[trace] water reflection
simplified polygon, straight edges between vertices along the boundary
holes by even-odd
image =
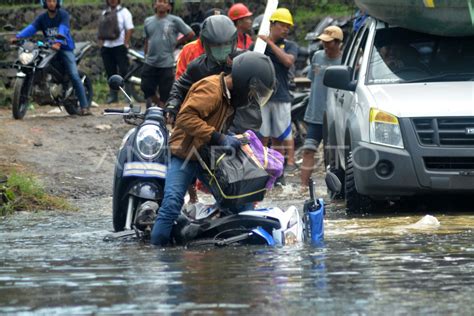
[[[474,284],[474,254],[473,237],[474,215],[434,213],[441,226],[430,229],[415,229],[411,226],[425,214],[394,214],[349,218],[340,210],[330,210],[327,215],[325,243],[317,247],[306,245],[278,248],[255,247],[194,249],[162,249],[135,242],[103,243],[102,239],[111,228],[110,215],[110,199],[104,199],[91,205],[84,201],[83,211],[76,213],[22,213],[0,220],[0,313],[30,312],[47,314],[140,313],[244,313],[287,314],[305,313],[344,314],[470,314],[473,303],[471,295]],[[286,201],[291,204],[302,201]]]

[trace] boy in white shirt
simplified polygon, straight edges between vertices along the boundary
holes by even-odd
[[[101,35],[99,31],[99,45],[101,48],[101,54],[107,76],[107,78],[115,74],[126,75],[128,70],[129,64],[127,53],[129,47],[130,41],[134,27],[131,13],[128,9],[120,5],[121,0],[106,0],[107,5],[107,9],[102,12],[102,16],[112,13],[116,13],[117,17],[118,27],[120,31],[118,37],[114,39],[110,38],[106,39],[101,38]],[[109,95],[106,101],[107,104],[118,102],[118,96],[117,91],[110,90]]]

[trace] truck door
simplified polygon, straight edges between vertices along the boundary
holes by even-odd
[[[336,119],[335,121],[336,135],[338,147],[338,155],[341,159],[340,162],[344,164],[345,152],[345,134],[347,122],[353,111],[357,97],[355,92],[343,90],[336,90],[335,94],[336,110],[335,108]],[[357,81],[358,81],[362,70],[362,62],[364,58],[364,51],[369,32],[369,22],[362,28],[361,28],[354,38],[350,50],[345,58],[344,65],[349,66],[352,70],[351,79]]]

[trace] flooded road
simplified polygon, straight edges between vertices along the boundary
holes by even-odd
[[[153,313],[176,313],[237,314],[248,313],[283,314],[314,313],[335,314],[471,314],[474,303],[472,296],[474,288],[474,251],[473,239],[474,214],[435,214],[441,225],[417,227],[413,225],[423,216],[374,216],[348,219],[343,211],[329,210],[326,223],[326,240],[322,247],[303,246],[278,248],[258,247],[235,247],[216,249],[162,249],[135,242],[103,242],[103,238],[111,229],[111,199],[80,201],[81,211],[65,213],[19,213],[0,221],[0,313],[84,314]]]
[[[114,157],[123,135],[128,129],[119,118],[105,118],[99,115],[100,109],[93,109],[96,115],[87,119],[64,116],[29,116],[21,121],[12,121],[10,112],[0,110],[0,133],[3,137],[0,143],[0,164],[25,166],[41,177],[50,193],[68,198],[81,211],[75,212],[22,212],[0,219],[0,313],[85,315],[100,314],[197,314],[307,314],[353,315],[472,314],[474,285],[474,211],[469,200],[466,213],[445,212],[444,207],[433,213],[431,206],[414,213],[410,205],[406,213],[388,213],[349,219],[339,205],[330,205],[325,226],[325,245],[318,248],[307,245],[280,248],[252,247],[209,249],[163,249],[136,242],[104,242],[103,238],[112,230],[111,201]],[[298,190],[273,191],[271,199],[282,208],[295,203],[301,210],[304,199]],[[441,225],[413,225],[427,213],[436,216]],[[319,179],[317,196],[326,196],[323,181]]]

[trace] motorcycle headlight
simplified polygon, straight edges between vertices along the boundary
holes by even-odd
[[[19,54],[19,60],[21,64],[26,65],[30,64],[34,59],[35,58],[35,54],[32,52],[26,52],[26,51]]]
[[[164,145],[164,138],[160,130],[157,126],[153,125],[145,125],[139,129],[136,138],[136,143],[138,152],[140,156],[145,159],[149,160],[153,159],[158,156]]]
[[[404,148],[399,122],[397,117],[393,115],[375,108],[370,108],[370,116],[369,120],[370,124],[370,141],[373,143],[400,148]]]

